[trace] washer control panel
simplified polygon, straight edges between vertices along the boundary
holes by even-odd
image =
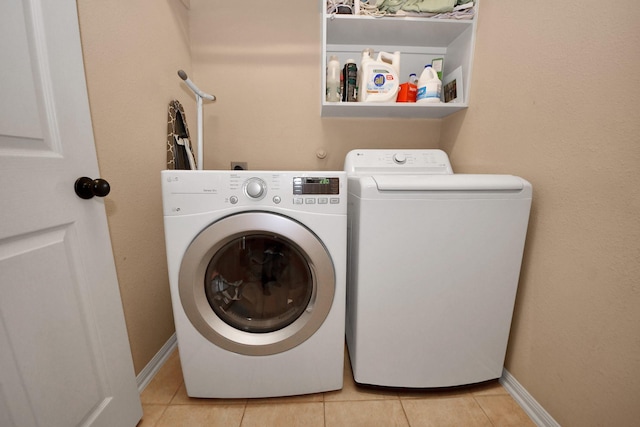
[[[278,172],[256,171],[195,171],[167,170],[162,172],[163,203],[165,215],[182,215],[223,209],[244,207],[258,209],[266,207],[325,213],[346,213],[347,205],[347,180],[345,171],[328,172],[324,171],[296,171]]]
[[[454,174],[448,156],[444,151],[437,149],[409,149],[405,150],[387,149],[357,149],[349,152],[345,160],[345,171],[350,175],[370,175],[374,172],[378,173],[417,174]]]

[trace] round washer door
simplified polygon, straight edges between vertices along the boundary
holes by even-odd
[[[295,347],[313,335],[323,323],[332,306],[335,290],[335,271],[329,254],[317,236],[304,226],[288,217],[268,212],[246,212],[226,217],[210,225],[199,234],[189,246],[182,261],[179,276],[179,294],[184,311],[195,328],[212,343],[227,350],[246,355],[266,355],[279,353]]]

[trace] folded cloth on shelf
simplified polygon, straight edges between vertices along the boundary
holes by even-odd
[[[472,0],[382,0],[376,4],[378,11],[389,14],[395,14],[401,11],[407,12],[426,13],[443,13],[452,12],[455,6],[474,2]]]
[[[440,13],[447,12],[451,12],[456,4],[456,0],[407,0],[400,9],[407,11],[422,12]]]

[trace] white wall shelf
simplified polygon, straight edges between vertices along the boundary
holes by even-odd
[[[368,16],[327,14],[325,6],[323,10],[323,36],[322,57],[325,67],[331,55],[337,55],[342,67],[348,59],[355,59],[359,72],[362,49],[373,48],[376,54],[381,51],[393,52],[400,50],[401,54],[399,78],[401,83],[407,81],[410,73],[420,75],[425,65],[430,64],[433,58],[444,58],[444,77],[461,66],[463,93],[457,102],[435,104],[395,103],[373,103],[353,102],[328,103],[325,98],[326,76],[324,66],[322,72],[321,98],[322,102],[321,113],[323,117],[368,117],[419,118],[442,118],[468,107],[478,7],[476,0],[476,16],[472,19],[461,20],[412,17],[388,17],[376,18]]]
[[[468,107],[466,103],[444,103],[432,105],[428,105],[412,103],[382,103],[346,102],[334,103],[323,101],[322,112],[322,117],[381,118],[423,118],[440,119]]]

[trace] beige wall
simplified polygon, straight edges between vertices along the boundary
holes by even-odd
[[[324,67],[321,63],[321,9],[316,1],[277,6],[264,4],[259,7],[247,7],[247,3],[216,0],[191,0],[190,29],[194,75],[198,85],[214,93],[218,98],[217,103],[205,105],[205,169],[228,169],[231,161],[247,161],[250,169],[342,170],[345,155],[351,149],[365,147],[436,147],[439,139],[440,122],[432,120],[321,119],[320,114],[320,77]],[[317,149],[323,149],[329,154],[323,161],[316,157]]]
[[[450,154],[457,172],[501,172],[523,176],[533,183],[534,201],[506,367],[533,396],[562,426],[636,426],[640,417],[640,167],[640,117],[638,106],[640,95],[640,24],[640,4],[632,1],[617,2],[603,9],[594,2],[557,2],[543,6],[538,2],[481,2],[470,109],[444,122],[441,147]]]
[[[456,171],[510,173],[526,177],[534,186],[534,203],[506,368],[562,426],[631,425],[639,418],[640,374],[639,205],[640,117],[638,113],[640,54],[640,6],[630,0],[619,2],[605,10],[583,2],[555,2],[545,8],[534,2],[482,2],[469,109],[443,121],[411,120],[321,119],[319,113],[321,42],[319,1],[287,7],[247,7],[245,2],[191,0],[189,12],[179,0],[97,2],[78,0],[91,107],[101,171],[115,189],[107,202],[112,240],[136,371],[140,371],[173,332],[163,240],[159,172],[165,165],[166,107],[175,96],[185,105],[191,131],[195,132],[196,120],[192,98],[174,74],[183,67],[200,87],[215,94],[219,101],[205,105],[205,169],[229,168],[229,161],[248,161],[250,169],[341,169],[345,153],[355,147],[441,147],[451,154]],[[321,148],[328,152],[327,159],[319,160],[314,153]]]
[[[78,5],[85,66],[94,133],[101,173],[111,184],[112,192],[105,200],[120,288],[136,373],[140,372],[174,332],[166,266],[160,186],[160,170],[166,167],[167,104],[174,98],[179,99],[191,117],[195,114],[195,105],[186,89],[182,89],[177,73],[178,68],[190,72],[191,63],[189,49],[187,10],[179,0],[107,1],[78,0]]]

